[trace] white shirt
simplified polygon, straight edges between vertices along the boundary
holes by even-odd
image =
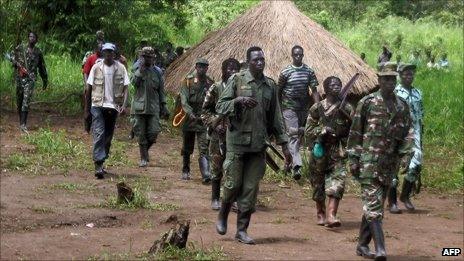
[[[104,90],[103,107],[108,108],[116,109],[116,104],[114,103],[113,80],[113,76],[116,68],[115,64],[108,66],[104,63],[103,62],[103,66],[104,82],[105,83]],[[89,75],[88,77],[87,84],[92,85],[93,85],[95,70],[97,63],[95,63],[91,70]],[[130,84],[130,80],[128,76],[127,72],[124,66],[120,67],[123,68],[124,82],[124,86],[128,86]],[[117,62],[116,60],[115,63]]]

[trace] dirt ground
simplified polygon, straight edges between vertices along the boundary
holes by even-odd
[[[146,169],[136,167],[138,160],[138,148],[135,141],[128,141],[126,119],[119,119],[114,139],[132,144],[126,154],[133,164],[121,167],[109,167],[110,177],[103,180],[96,180],[92,172],[73,169],[65,175],[57,171],[35,175],[29,175],[1,166],[1,199],[0,203],[1,219],[1,259],[7,260],[16,259],[87,259],[104,255],[127,253],[135,255],[148,250],[158,237],[173,225],[165,221],[173,213],[181,219],[191,219],[191,226],[189,240],[201,248],[221,247],[227,259],[280,260],[318,260],[327,259],[336,260],[359,259],[355,254],[355,249],[362,210],[360,199],[353,193],[347,193],[340,205],[339,214],[343,224],[340,228],[329,229],[315,225],[315,207],[304,187],[290,181],[287,188],[271,182],[261,182],[258,210],[252,217],[249,233],[258,243],[253,246],[240,244],[233,240],[236,217],[232,212],[229,219],[229,232],[223,237],[216,233],[214,226],[217,213],[210,209],[210,187],[202,185],[197,166],[193,164],[193,181],[180,181],[180,138],[169,134],[161,134],[150,152],[151,158],[150,166]],[[453,259],[441,256],[442,247],[463,247],[463,205],[462,196],[437,195],[424,191],[413,199],[417,208],[416,212],[397,215],[387,213],[384,222],[387,252],[390,259],[417,260]],[[173,203],[181,208],[174,211],[140,210],[130,211],[99,207],[99,203],[105,202],[106,198],[116,192],[115,183],[124,176],[129,184],[136,178],[145,177],[153,188],[148,196],[152,202]],[[71,139],[83,141],[87,145],[90,158],[91,137],[83,132],[80,118],[67,118],[49,113],[45,117],[33,112],[29,124],[31,133],[48,124],[52,130],[65,129]],[[1,126],[1,157],[4,164],[11,153],[26,152],[31,149],[18,132],[16,114],[2,111]],[[46,189],[63,182],[77,184],[93,189],[74,190]],[[94,228],[86,227],[93,222]],[[196,155],[192,162],[196,164]]]

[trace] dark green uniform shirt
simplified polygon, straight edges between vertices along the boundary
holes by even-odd
[[[196,72],[188,75],[182,82],[180,94],[181,101],[182,107],[186,114],[186,117],[183,124],[182,129],[184,131],[206,131],[206,128],[203,123],[200,117],[202,111],[202,107],[207,91],[214,82],[212,79],[207,76],[206,82],[201,82],[197,77]],[[196,117],[196,119],[192,119],[192,115]]]
[[[266,77],[259,80],[253,78],[248,69],[235,74],[228,80],[227,84],[220,97],[216,107],[217,113],[229,117],[230,124],[227,131],[226,140],[228,152],[259,152],[264,150],[270,136],[274,136],[277,144],[284,144],[288,141],[288,137],[285,132],[281,111],[278,100],[276,83],[270,78]],[[253,97],[258,101],[258,105],[252,109],[242,108],[239,104],[235,104],[234,99],[240,96]]]
[[[131,114],[145,114],[156,115],[159,117],[161,107],[166,104],[164,88],[164,82],[160,73],[153,67],[152,67],[141,72],[139,68],[136,70],[132,79],[132,83],[135,88],[135,92],[131,108]]]

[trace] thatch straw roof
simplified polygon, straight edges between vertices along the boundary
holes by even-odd
[[[315,70],[316,75],[320,83],[319,90],[322,91],[322,80],[331,75],[339,76],[345,84],[357,71],[361,74],[351,92],[357,95],[362,95],[371,91],[377,83],[376,72],[366,64],[354,53],[322,27],[300,12],[292,1],[263,1],[251,9],[224,28],[209,34],[199,43],[175,61],[168,69],[166,73],[166,90],[173,92],[177,91],[181,81],[189,71],[193,69],[196,58],[201,57],[207,58],[210,63],[208,74],[218,81],[221,76],[221,62],[230,57],[245,61],[246,51],[250,46],[256,45],[262,47],[265,53],[266,61],[265,74],[276,80],[281,70],[291,62],[291,48],[295,45],[300,45],[304,48],[305,56],[303,61]]]

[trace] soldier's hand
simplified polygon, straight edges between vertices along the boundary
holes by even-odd
[[[242,107],[249,108],[253,108],[258,104],[257,100],[252,97],[248,97],[240,96],[235,98],[235,102],[236,104],[240,104]]]
[[[217,127],[216,125],[215,132],[220,135],[224,135],[226,132],[226,128],[223,124],[219,124]]]

